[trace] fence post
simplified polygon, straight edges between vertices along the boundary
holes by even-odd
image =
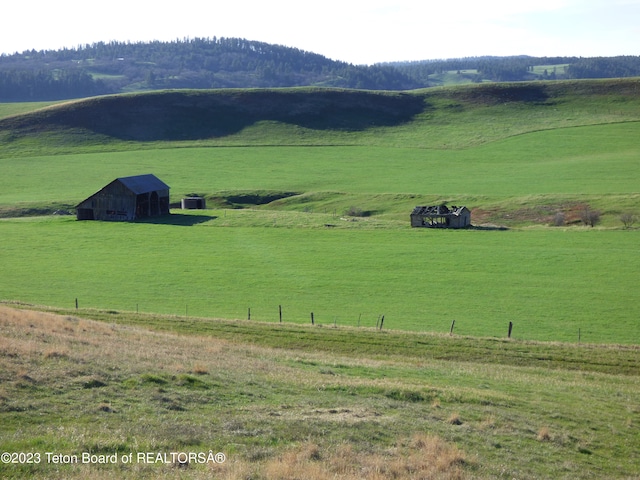
[[[248,307],[248,320],[251,320],[251,309],[252,308]]]
[[[283,306],[279,305],[279,322],[282,323],[282,307]]]
[[[511,338],[512,328],[513,328],[513,324],[510,320],[509,324],[508,333],[508,338]]]
[[[383,314],[380,321],[380,330],[382,330],[385,316]]]
[[[455,324],[455,318],[452,322],[450,329],[450,335],[454,334],[453,333],[454,328]]]
[[[314,314],[315,313],[311,312],[311,324],[314,325]]]
[[[78,310],[78,298],[76,298],[75,301],[75,309]]]

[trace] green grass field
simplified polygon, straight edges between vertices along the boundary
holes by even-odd
[[[26,113],[58,103],[62,102],[18,102],[16,103],[0,103],[0,118]]]
[[[251,307],[254,319],[273,320],[279,304],[285,307],[289,321],[306,322],[313,311],[321,323],[371,324],[384,314],[389,328],[445,331],[455,318],[462,334],[502,336],[509,321],[517,323],[516,336],[528,339],[578,341],[578,331],[592,342],[638,343],[636,281],[640,269],[634,254],[638,230],[623,230],[619,215],[640,210],[638,188],[640,123],[628,120],[640,115],[632,81],[577,83],[570,89],[562,81],[546,87],[475,86],[422,92],[429,107],[407,124],[358,130],[313,129],[284,123],[258,122],[232,135],[212,140],[169,142],[98,141],[58,132],[50,155],[30,156],[50,137],[12,135],[0,160],[4,174],[0,182],[0,210],[6,218],[70,208],[116,177],[152,172],[171,185],[173,202],[190,193],[204,194],[215,209],[193,217],[180,211],[157,224],[78,224],[71,218],[2,220],[0,227],[7,245],[1,252],[4,275],[0,299],[66,306],[78,297],[84,307],[245,319]],[[431,232],[410,230],[407,217],[414,205],[443,203],[465,204],[474,211],[473,224],[506,225],[518,231]],[[579,227],[579,213],[586,207],[602,212],[599,232]],[[566,215],[567,227],[549,227],[558,211]],[[365,217],[344,217],[351,206],[366,213]],[[309,133],[311,145],[297,145],[302,131]],[[228,199],[248,197],[242,211]],[[513,101],[522,98],[548,98],[530,103]],[[259,197],[283,198],[261,205]],[[257,146],[268,137],[272,146]],[[323,101],[315,89],[313,102]],[[306,90],[293,90],[296,99]],[[71,144],[78,152],[65,153]]]
[[[0,105],[0,403],[0,453],[39,454],[40,463],[2,456],[1,478],[204,478],[285,480],[358,479],[637,478],[640,447],[638,388],[640,229],[623,227],[621,213],[640,214],[640,100],[637,80],[463,86],[385,95],[315,90],[191,92],[93,99],[10,117],[33,110],[38,105]],[[206,196],[209,211],[173,211],[169,216],[132,223],[81,222],[51,212],[72,208],[116,177],[152,172],[171,186],[172,203],[191,192]],[[475,228],[460,231],[411,229],[408,216],[415,204],[467,204]],[[224,452],[225,463],[145,463],[138,453]],[[211,123],[217,135],[198,137],[185,104],[223,104],[225,115]],[[118,464],[54,462],[85,453],[116,457]],[[580,224],[580,213],[587,207],[601,212],[601,221],[594,229]],[[135,129],[136,115],[147,107],[154,113]],[[93,127],[77,125],[77,118],[93,118]],[[565,215],[565,225],[553,226],[557,213]],[[125,138],[132,131],[148,139]],[[158,137],[167,128],[172,141]]]
[[[496,201],[527,202],[533,196],[554,196],[560,199],[567,196],[601,197],[636,194],[640,167],[636,160],[640,123],[628,123],[572,128],[530,133],[472,148],[442,151],[429,149],[355,146],[281,147],[245,147],[171,148],[29,157],[5,157],[0,160],[6,173],[0,181],[0,208],[7,210],[17,206],[34,207],[56,203],[74,205],[116,177],[152,171],[171,185],[174,201],[193,191],[209,196],[220,192],[270,190],[305,193],[334,192],[344,195],[365,195],[372,204],[378,194],[411,195],[415,197],[401,199],[403,205],[378,205],[384,210],[394,210],[404,218],[415,202],[425,197],[430,201],[465,201],[475,208]]]
[[[367,219],[350,223],[328,214],[294,213],[263,214],[256,211],[219,210],[196,215],[173,214],[175,221],[196,224],[189,226],[166,223],[108,224],[76,221],[72,218],[1,221],[4,243],[0,258],[5,272],[11,272],[2,286],[3,299],[50,305],[71,306],[78,297],[81,307],[224,318],[246,318],[251,307],[252,320],[278,322],[278,306],[282,304],[285,322],[309,323],[312,311],[318,324],[375,326],[380,315],[385,315],[385,327],[393,329],[446,332],[455,318],[457,333],[482,336],[506,336],[508,322],[515,322],[515,338],[577,342],[580,329],[583,342],[636,343],[640,335],[638,321],[638,291],[633,287],[640,271],[637,255],[638,231],[549,229],[508,231],[430,231],[369,225]],[[323,226],[332,221],[336,229]]]

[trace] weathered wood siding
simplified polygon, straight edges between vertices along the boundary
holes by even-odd
[[[81,208],[86,216],[89,209],[93,210],[93,220],[118,221],[130,221],[135,219],[136,207],[136,195],[126,188],[122,183],[115,181],[105,187],[101,190],[78,205],[79,215]]]
[[[410,216],[411,227],[440,228],[452,228],[454,229],[471,227],[471,213],[469,209],[465,207],[454,207],[450,209],[445,206],[416,206]]]
[[[77,206],[77,220],[129,221],[152,216],[164,215],[169,213],[169,190],[165,189],[136,195],[119,180],[115,180],[98,192],[85,200]]]

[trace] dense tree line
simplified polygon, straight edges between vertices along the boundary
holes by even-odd
[[[582,58],[568,66],[567,71],[570,78],[616,78],[640,76],[640,57],[632,56],[620,56],[616,57],[606,57]]]
[[[237,38],[213,38],[179,39],[172,42],[104,42],[57,50],[34,50],[0,56],[0,101],[50,100],[129,91],[176,88],[229,88],[306,86],[311,85],[378,90],[403,90],[438,85],[437,74],[457,71],[471,81],[518,81],[544,79],[624,77],[640,75],[640,56],[587,58],[567,57],[474,57],[455,59],[379,64],[371,66],[354,65],[329,59],[321,55],[294,48]],[[550,66],[543,71],[533,68],[540,65]]]
[[[472,57],[457,59],[419,61],[415,62],[389,63],[384,65],[394,67],[415,81],[426,85],[434,85],[433,76],[447,72],[475,71],[465,75],[476,81],[524,81],[554,79],[559,79],[614,78],[640,76],[640,56],[598,57],[589,58],[573,57],[544,57],[514,56],[512,57]],[[534,66],[548,66],[541,71],[534,70]]]
[[[102,81],[96,80],[86,72],[71,70],[64,70],[56,72],[41,70],[34,71],[18,70],[11,70],[7,71],[0,71],[0,101],[32,101],[53,100],[91,96],[109,92]]]
[[[441,60],[434,60],[384,64],[393,66],[413,80],[434,86],[433,75],[442,74],[448,72],[463,72],[473,71],[474,73],[465,73],[468,77],[477,82],[486,81],[502,82],[507,81],[525,81],[554,78],[568,78],[564,73],[560,74],[552,72],[534,73],[534,67],[538,65],[563,65],[570,64],[576,61],[577,57],[535,57],[523,56],[501,57],[483,56]]]
[[[357,66],[329,59],[321,55],[293,48],[236,38],[214,38],[179,39],[173,42],[152,42],[142,43],[104,42],[53,51],[32,51],[0,56],[0,100],[44,99],[148,89],[179,88],[279,87],[317,85],[351,88],[402,90],[421,86],[395,68],[388,66]],[[73,94],[64,84],[53,81],[58,77],[77,77],[94,84],[80,86]],[[16,81],[19,77],[23,85]]]

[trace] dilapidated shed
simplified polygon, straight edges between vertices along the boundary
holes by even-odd
[[[169,214],[169,193],[170,187],[152,174],[146,174],[127,177],[117,178],[99,191],[86,199],[76,206],[78,220],[132,221],[143,218]]]
[[[446,205],[440,205],[436,206],[416,206],[411,214],[411,227],[442,228],[465,228],[471,226],[471,212],[467,207],[463,206],[460,207],[456,206],[447,207]]]

